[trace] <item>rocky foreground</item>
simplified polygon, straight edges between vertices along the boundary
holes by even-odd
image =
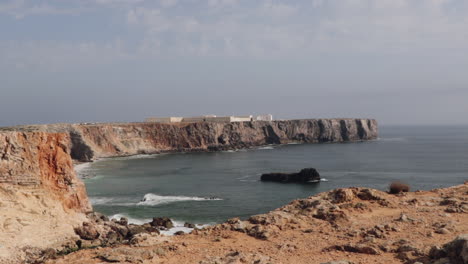
[[[420,191],[395,195],[373,189],[361,188],[353,188],[339,189],[323,193],[304,199],[296,200],[285,206],[266,214],[252,216],[248,220],[230,219],[226,223],[176,236],[166,237],[150,230],[137,234],[125,245],[109,246],[83,250],[64,256],[55,256],[46,263],[199,263],[203,264],[228,263],[393,263],[418,263],[457,264],[468,263],[468,184],[430,191]],[[103,222],[93,216],[86,225],[99,227]],[[94,237],[87,242],[92,244],[97,235],[95,229],[91,228]],[[125,223],[119,227],[126,229]],[[110,236],[107,232],[104,237]]]

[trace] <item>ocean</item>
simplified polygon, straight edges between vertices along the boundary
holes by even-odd
[[[78,173],[94,176],[85,180],[88,193],[95,210],[111,217],[126,216],[132,223],[142,223],[156,217],[168,216],[179,226],[187,222],[203,225],[218,223],[234,217],[247,218],[252,215],[265,213],[282,206],[295,199],[303,198],[336,188],[357,186],[387,190],[391,181],[401,181],[409,184],[412,190],[424,190],[461,184],[468,179],[468,127],[388,127],[380,127],[380,138],[373,141],[350,143],[294,144],[258,147],[254,149],[206,153],[178,153],[103,159],[81,169]],[[278,172],[295,172],[308,167],[317,168],[323,180],[319,183],[298,184],[292,183],[287,184],[259,181],[261,173]]]

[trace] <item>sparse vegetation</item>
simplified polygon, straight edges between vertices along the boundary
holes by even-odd
[[[407,184],[400,182],[392,182],[389,187],[389,193],[392,194],[398,194],[404,192],[409,192],[410,190],[410,186]]]

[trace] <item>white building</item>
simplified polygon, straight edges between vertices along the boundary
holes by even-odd
[[[255,120],[258,121],[273,121],[273,116],[271,114],[267,114],[265,115],[258,115]]]
[[[251,115],[245,116],[221,116],[219,117],[215,115],[205,115],[207,116],[185,117],[156,117],[146,118],[144,122],[167,123],[181,123],[181,122],[185,123],[208,122],[241,122],[262,121],[272,121],[272,115],[262,115],[255,118]]]
[[[164,123],[175,123],[182,122],[183,118],[184,117],[152,117],[151,118],[147,118],[146,117],[145,122]]]

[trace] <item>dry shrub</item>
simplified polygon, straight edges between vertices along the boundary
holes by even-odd
[[[389,193],[392,194],[396,194],[404,192],[409,192],[410,190],[410,189],[409,185],[404,183],[398,182],[392,182],[389,187]]]

